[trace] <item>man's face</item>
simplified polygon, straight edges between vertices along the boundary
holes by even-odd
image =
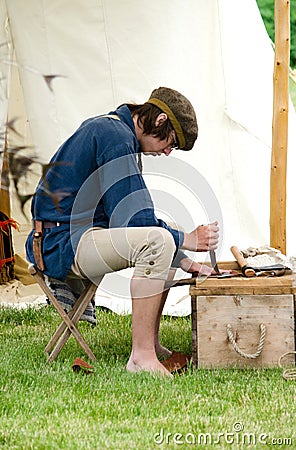
[[[160,140],[159,138],[152,135],[147,135],[143,134],[139,140],[140,148],[143,153],[147,155],[158,156],[162,154],[169,156],[174,149],[178,149],[177,139],[174,131],[172,131],[168,139]]]
[[[163,154],[167,156],[172,152],[173,148],[173,143],[172,139],[169,139],[161,140],[158,138],[151,135],[142,135],[141,139],[139,141],[141,152],[146,155],[159,156]]]
[[[136,130],[137,137],[140,147],[140,151],[146,155],[159,156],[163,154],[169,156],[173,149],[177,149],[178,145],[174,129],[170,134],[170,136],[166,139],[161,140],[156,136],[144,134],[142,128],[138,126],[137,119],[136,117],[133,118]],[[155,124],[156,127],[168,119],[166,113],[161,113],[157,118]]]

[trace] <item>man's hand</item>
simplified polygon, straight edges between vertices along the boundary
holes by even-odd
[[[184,233],[184,240],[182,248],[187,250],[203,252],[203,251],[216,250],[218,246],[219,236],[219,229],[218,222],[216,221],[212,223],[207,225],[200,225],[194,230],[190,233]]]
[[[202,275],[208,276],[215,273],[213,269],[207,265],[205,264],[201,264],[192,260],[189,258],[185,258],[180,261],[180,268],[185,272],[190,273],[194,273],[194,272],[198,273]]]
[[[184,272],[191,273],[197,273],[200,275],[207,276],[214,275],[217,273],[211,267],[206,264],[201,264],[192,260],[188,257],[184,258],[180,261],[180,267]],[[220,269],[220,273],[223,274],[227,273],[228,274],[234,274],[238,272],[231,270]]]

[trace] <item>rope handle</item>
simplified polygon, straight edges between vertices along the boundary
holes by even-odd
[[[260,324],[259,329],[260,327],[260,338],[257,350],[254,354],[248,354],[241,350],[237,344],[234,337],[231,324],[227,324],[226,329],[228,338],[234,349],[239,355],[245,358],[250,359],[256,359],[262,352],[264,346],[266,334],[266,327],[264,324]]]
[[[291,379],[295,380],[296,378],[296,368],[287,368],[283,370],[283,378],[285,378],[287,380]],[[296,351],[290,351],[285,353],[279,358],[278,363],[279,367],[283,369],[282,361],[285,357],[289,355],[294,355],[296,358]]]

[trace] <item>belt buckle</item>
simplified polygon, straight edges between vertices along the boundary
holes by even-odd
[[[56,226],[58,227],[62,225],[61,224],[60,222],[56,222]]]

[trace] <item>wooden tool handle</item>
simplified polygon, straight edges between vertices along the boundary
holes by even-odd
[[[233,246],[230,249],[233,255],[237,261],[242,270],[243,275],[247,277],[252,277],[256,275],[256,273],[254,269],[250,267],[247,266],[247,262],[238,248],[239,247]]]
[[[239,247],[233,246],[230,249],[233,255],[237,261],[239,265],[241,268],[245,266],[247,266],[247,262],[238,248]]]

